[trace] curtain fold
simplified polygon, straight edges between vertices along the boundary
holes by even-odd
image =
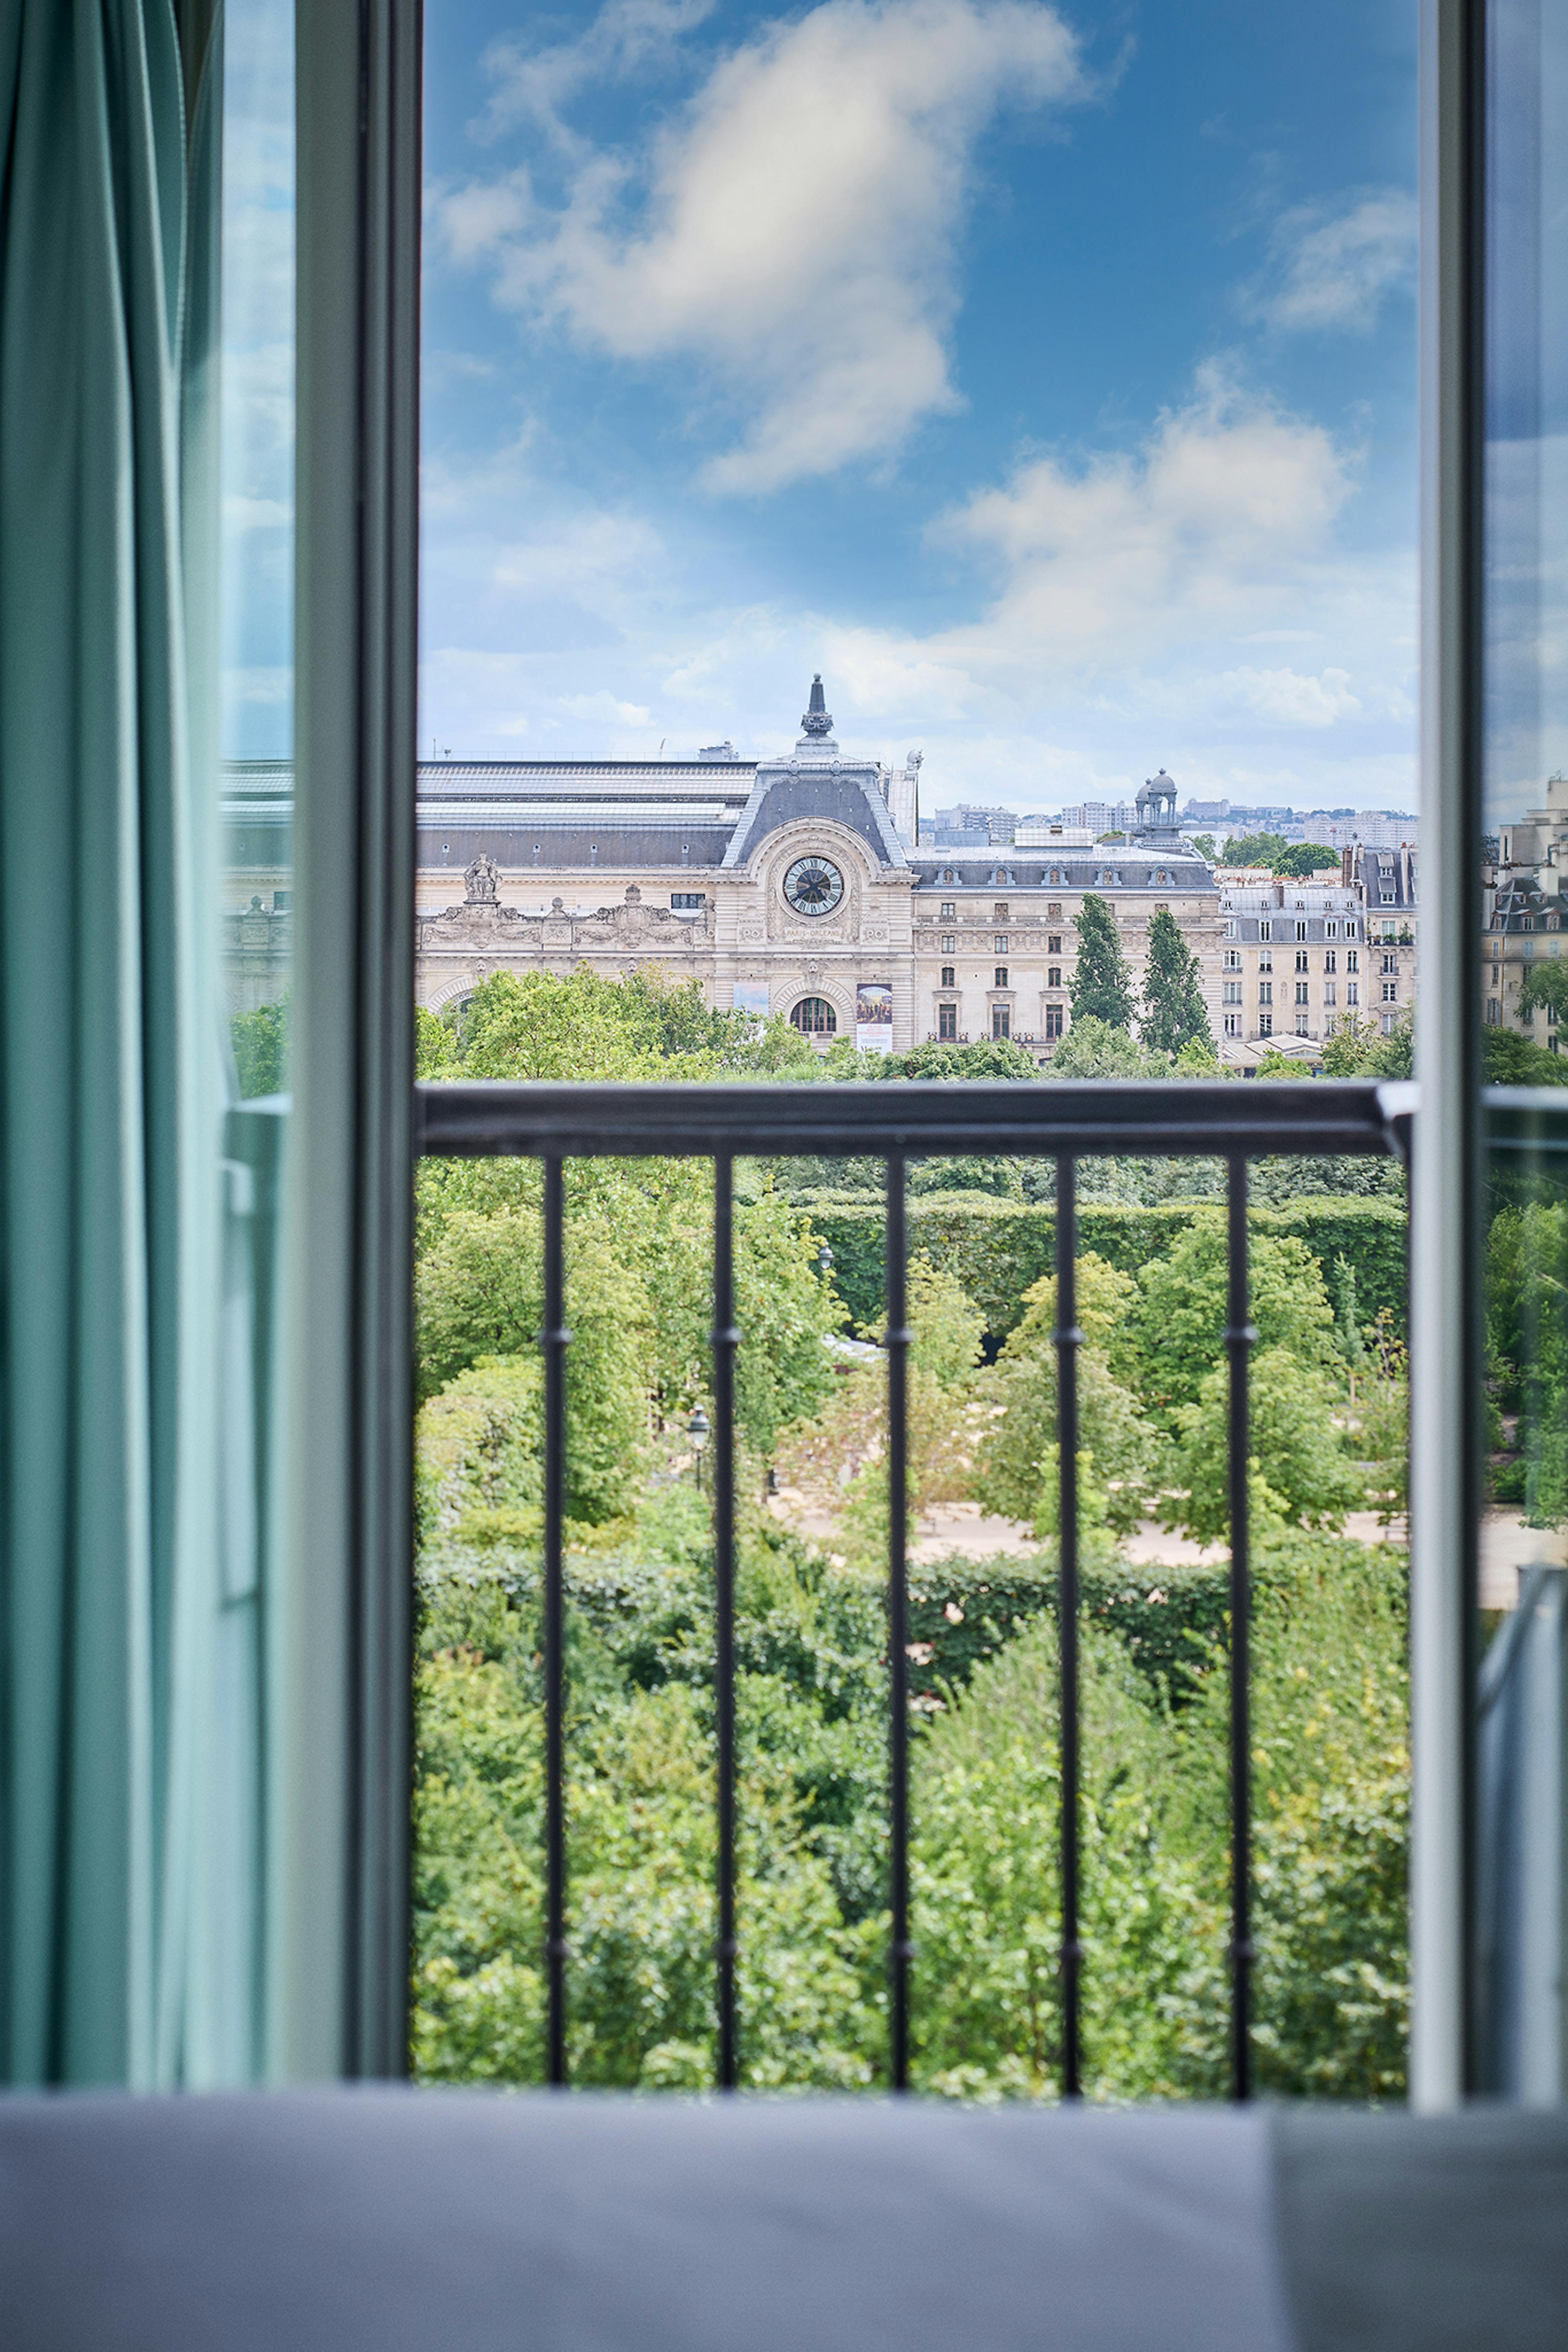
[[[170,2083],[187,2074],[193,1920],[206,1872],[215,1629],[219,1075],[211,745],[191,742],[184,595],[204,468],[192,460],[184,401],[189,192],[182,51],[171,0],[12,0],[0,15],[0,2074],[13,2083]],[[212,306],[198,289],[190,323],[210,336]]]

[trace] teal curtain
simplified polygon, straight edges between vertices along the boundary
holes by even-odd
[[[200,87],[211,28],[162,0],[5,0],[0,10],[0,2074],[12,2083],[154,2083],[244,2076],[244,2022],[211,2029],[210,2006],[225,1945],[251,1933],[249,1887],[221,1893],[235,1792],[212,1785],[219,1694],[218,1381],[222,1274],[221,1116],[210,692],[189,674],[186,578],[199,582],[213,519],[200,510],[211,473],[203,341],[213,333],[210,228],[204,210]]]

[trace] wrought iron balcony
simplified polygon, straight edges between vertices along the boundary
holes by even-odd
[[[734,1322],[733,1168],[736,1157],[854,1155],[886,1163],[885,1279],[890,1493],[904,1491],[907,1469],[906,1161],[943,1154],[1005,1153],[1054,1161],[1058,1394],[1062,2088],[1070,2099],[1081,2090],[1079,1560],[1076,1178],[1079,1159],[1113,1156],[1223,1158],[1227,1161],[1231,1836],[1229,2033],[1231,2095],[1250,2096],[1251,1855],[1249,1772],[1249,1360],[1252,1345],[1248,1258],[1248,1160],[1280,1154],[1406,1154],[1416,1097],[1412,1086],[1366,1082],[977,1083],[633,1085],[488,1082],[424,1084],[417,1090],[416,1142],[426,1156],[534,1156],[543,1162],[545,1427],[543,1575],[549,2078],[568,2081],[564,1619],[565,1360],[571,1335],[565,1319],[563,1162],[579,1157],[706,1157],[715,1165],[712,1486],[715,1514],[717,1918],[716,1980],[719,2087],[737,2087],[735,1355],[744,1338]],[[888,1653],[890,2083],[903,2091],[910,2079],[909,1711],[905,1512],[891,1510],[886,1594]]]

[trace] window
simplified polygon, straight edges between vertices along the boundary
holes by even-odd
[[[1058,902],[1049,902],[1047,909],[1048,919],[1055,920],[1060,919],[1062,912],[1061,905]],[[1052,881],[1056,881],[1059,877],[1054,873],[1051,877]]]
[[[945,934],[940,937],[939,945],[941,953],[949,955],[956,952],[956,934]]]
[[[1260,973],[1272,973],[1272,964],[1271,950],[1264,950],[1259,955],[1258,969]]]
[[[1005,990],[1009,986],[1008,966],[997,966],[995,969],[993,985],[996,989]]]
[[[1223,930],[1224,937],[1228,939],[1233,939],[1237,937],[1239,929],[1236,919],[1232,918],[1225,920]]]
[[[1325,923],[1324,933],[1325,939],[1331,940],[1337,940],[1338,934],[1338,925],[1336,921],[1330,920]]]
[[[994,1039],[1005,1039],[1010,1035],[1010,1012],[1009,1006],[998,1004],[992,1007],[992,1035]]]
[[[1382,1033],[1392,1037],[1397,1027],[1397,1014],[1385,1013],[1381,1016],[1380,1024]]]
[[[1047,984],[1049,988],[1060,990],[1062,985],[1062,971],[1061,966],[1052,965],[1048,967]]]
[[[1357,935],[1357,926],[1354,920],[1347,920],[1345,927],[1345,936],[1347,940],[1354,939]]]
[[[1324,1008],[1333,1007],[1337,1001],[1336,982],[1330,980],[1324,982],[1322,994]]]
[[[1323,970],[1326,974],[1333,974],[1337,969],[1337,958],[1336,951],[1331,949],[1325,951],[1323,961]]]
[[[1271,919],[1261,919],[1259,926],[1259,938],[1260,941],[1268,941],[1271,940]]]
[[[941,1003],[937,1009],[937,1031],[939,1041],[956,1041],[957,1036],[957,1006],[952,1003]]]
[[[1261,1012],[1259,1020],[1259,1035],[1264,1039],[1272,1035],[1272,1016],[1269,1012]]]
[[[1396,974],[1399,969],[1397,955],[1391,953],[1385,953],[1381,960],[1381,970],[1384,974]]]
[[[837,1028],[837,1018],[832,1005],[823,998],[815,995],[803,998],[792,1008],[789,1016],[790,1024],[804,1034],[817,1035],[833,1034]]]
[[[1272,990],[1271,982],[1264,981],[1260,982],[1259,994],[1260,1003],[1263,1005],[1272,1005]]]
[[[1295,927],[1295,937],[1298,941],[1304,941],[1308,936],[1308,924],[1303,920],[1297,920]]]
[[[1351,981],[1346,983],[1346,1005],[1350,1008],[1357,1008],[1359,1002],[1359,990],[1357,982]]]
[[[949,964],[942,966],[940,984],[944,989],[953,989],[956,985],[956,966]]]
[[[1223,1034],[1228,1037],[1238,1037],[1240,1033],[1240,1014],[1234,1013],[1227,1013],[1223,1018]]]
[[[1386,981],[1382,983],[1382,1000],[1385,1004],[1397,1003],[1398,993],[1398,985],[1396,981]]]
[[[1062,940],[1061,934],[1051,934],[1048,936],[1047,944],[1048,954],[1060,955],[1062,948]]]
[[[1241,968],[1241,958],[1239,950],[1235,949],[1228,949],[1224,951],[1223,965],[1226,971],[1239,971]]]
[[[1048,1042],[1059,1040],[1063,1034],[1064,1008],[1060,1004],[1051,1004],[1045,1008],[1045,1036]]]
[[[942,901],[940,908],[940,920],[945,921],[956,920],[956,901]]]
[[[1307,1036],[1310,1033],[1309,1013],[1298,1010],[1295,1020],[1295,1028],[1297,1035]]]
[[[1359,958],[1358,950],[1351,949],[1346,953],[1345,967],[1347,973],[1354,973],[1357,971],[1359,967]]]
[[[1009,919],[1009,906],[1008,901],[998,901],[994,903],[993,911],[993,919],[997,921],[1005,921]]]
[[[1009,950],[1009,934],[999,932],[995,935],[994,941],[994,952],[998,954],[1006,954]]]
[[[1310,968],[1308,953],[1303,950],[1298,950],[1295,956],[1295,971],[1299,973],[1307,972]]]
[[[1242,983],[1240,980],[1225,980],[1222,984],[1223,1001],[1226,1004],[1240,1004],[1242,1001]]]
[[[1310,982],[1299,981],[1295,984],[1294,1001],[1298,1007],[1306,1006],[1310,1002]]]
[[[693,911],[702,909],[706,904],[706,893],[677,892],[671,894],[670,903],[672,909],[681,911]]]
[[[1060,886],[1062,878],[1061,870],[1053,867],[1048,877],[1049,883],[1053,887]],[[1051,909],[1054,913],[1060,913],[1060,908]]]

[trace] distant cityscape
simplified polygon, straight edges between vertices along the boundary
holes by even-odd
[[[1297,809],[1291,805],[1232,803],[1229,800],[1188,798],[1178,813],[1178,827],[1187,838],[1206,833],[1222,857],[1227,840],[1266,833],[1293,843],[1313,842],[1338,851],[1357,846],[1390,850],[1417,844],[1417,819],[1412,813],[1388,809]],[[935,810],[920,823],[920,846],[939,847],[1085,845],[1110,835],[1129,835],[1138,822],[1133,800],[1069,804],[1055,812],[1021,812],[998,804],[960,803]]]

